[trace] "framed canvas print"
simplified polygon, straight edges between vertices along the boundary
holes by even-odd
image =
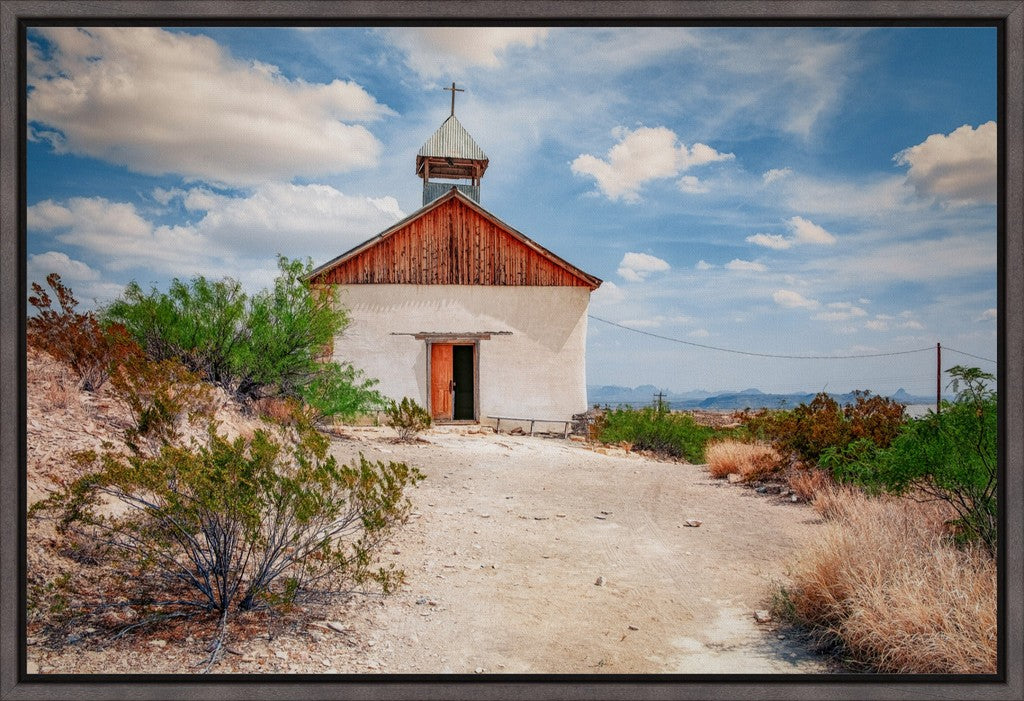
[[[159,696],[635,697],[1013,697],[1021,691],[1020,531],[1021,4],[689,3],[218,5],[89,4],[4,3],[3,678],[5,698]]]

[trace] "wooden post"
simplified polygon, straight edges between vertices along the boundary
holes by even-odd
[[[936,413],[940,413],[941,409],[941,343],[936,343]]]

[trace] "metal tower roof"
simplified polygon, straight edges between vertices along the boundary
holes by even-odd
[[[479,160],[485,161],[489,159],[476,143],[453,113],[445,121],[425,143],[418,153],[418,157],[438,157],[445,158]]]

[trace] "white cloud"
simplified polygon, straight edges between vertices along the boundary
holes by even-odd
[[[28,208],[30,231],[55,231],[58,240],[100,256],[107,270],[126,270],[137,267],[186,278],[196,273],[239,276],[238,271],[255,261],[273,270],[273,257],[278,253],[323,262],[382,230],[404,216],[393,197],[375,198],[349,196],[329,186],[269,183],[242,197],[226,197],[199,188],[170,194],[167,201],[179,197],[203,216],[193,223],[173,226],[159,225],[143,217],[131,203],[112,202],[102,198],[72,198],[61,204],[48,200]]]
[[[703,271],[715,268],[718,266],[708,263],[702,259],[695,265],[695,269]]]
[[[661,272],[669,270],[670,266],[666,261],[651,255],[643,253],[627,252],[618,266],[618,274],[628,281],[637,282],[644,281],[651,272]]]
[[[921,195],[935,197],[947,204],[955,206],[978,203],[995,203],[997,190],[997,125],[993,120],[975,128],[965,124],[949,134],[931,134],[924,142],[903,150],[893,157],[897,164],[909,166],[907,179]]]
[[[978,320],[981,321],[990,321],[998,319],[998,312],[996,308],[989,308],[984,311],[980,316]]]
[[[885,331],[889,330],[889,324],[887,320],[881,319],[876,319],[865,322],[864,328],[875,331]]]
[[[380,33],[405,52],[407,66],[424,78],[432,79],[465,75],[473,67],[496,68],[501,65],[501,55],[516,46],[533,47],[543,42],[550,31],[546,28],[512,27],[417,27],[380,29]]]
[[[605,307],[613,305],[623,301],[626,296],[625,290],[614,283],[610,281],[603,281],[600,287],[591,294],[591,308]]]
[[[815,315],[811,319],[819,321],[845,321],[854,318],[867,316],[867,311],[850,303],[842,302],[837,302],[826,305],[829,311],[825,311]]]
[[[753,261],[748,261],[740,259],[735,259],[725,264],[725,268],[732,271],[763,272],[767,270],[767,267],[761,263]]]
[[[786,221],[786,225],[790,229],[792,236],[788,238],[780,234],[759,233],[746,237],[746,242],[776,250],[786,250],[795,245],[802,244],[830,245],[836,243],[836,238],[820,226],[800,216],[794,216]]]
[[[594,178],[600,191],[613,201],[620,199],[629,202],[639,202],[639,189],[645,183],[651,180],[675,177],[686,170],[713,162],[734,159],[734,154],[723,154],[704,144],[698,142],[691,147],[677,143],[678,137],[673,131],[665,127],[640,127],[632,131],[619,126],[611,134],[620,141],[607,152],[606,160],[587,154],[580,155],[571,164],[571,171],[577,175],[587,175]],[[685,187],[686,183],[680,180],[680,187]]]
[[[780,289],[771,294],[774,301],[781,306],[792,308],[805,308],[810,309],[817,308],[821,305],[818,301],[804,297],[804,296],[794,291]]]
[[[701,328],[690,332],[688,336],[692,338],[707,338],[712,334],[705,329]]]
[[[677,186],[680,191],[691,194],[702,194],[710,191],[707,185],[701,183],[697,177],[686,175],[681,178],[677,182]]]
[[[789,249],[794,243],[794,239],[789,239],[782,235],[774,234],[759,233],[746,237],[746,241],[761,246],[777,250],[782,250]]]
[[[765,184],[769,184],[787,177],[793,174],[792,168],[782,168],[780,169],[770,169],[762,174],[762,179]]]
[[[795,216],[786,221],[794,235],[796,242],[821,245],[830,245],[835,243],[836,239],[833,235],[820,226],[800,216]]]
[[[42,282],[49,273],[57,273],[66,281],[94,281],[99,279],[100,274],[83,262],[71,259],[66,253],[54,251],[50,251],[40,254],[29,254],[27,261],[27,281],[32,282]]]
[[[178,174],[182,177],[234,185],[249,185],[273,179],[323,175],[376,165],[381,145],[361,123],[392,113],[356,83],[336,80],[326,84],[287,79],[272,65],[237,60],[210,38],[147,27],[51,28],[37,30],[54,46],[46,59],[37,51],[29,52],[27,116],[33,127],[32,138],[49,140],[56,152],[90,156],[149,175]]]
[[[53,272],[59,274],[64,285],[70,289],[79,303],[77,311],[83,311],[93,308],[96,303],[107,302],[117,297],[123,290],[123,286],[102,281],[101,274],[82,261],[73,259],[63,252],[49,251],[39,254],[31,254],[27,257],[26,280],[28,284],[37,282],[47,291],[46,277]]]

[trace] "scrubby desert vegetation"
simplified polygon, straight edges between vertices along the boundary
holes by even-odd
[[[386,593],[402,582],[402,572],[378,564],[380,550],[409,513],[408,489],[422,479],[420,471],[401,462],[371,462],[362,457],[343,465],[327,452],[329,441],[316,427],[317,420],[335,415],[350,416],[377,406],[380,398],[353,369],[324,358],[324,347],[346,321],[322,292],[310,289],[301,276],[310,267],[281,259],[281,272],[272,291],[247,298],[234,281],[174,283],[170,293],[142,294],[137,285],[101,313],[79,313],[74,295],[55,274],[47,277],[48,290],[34,282],[29,303],[37,309],[27,324],[29,353],[49,355],[61,370],[42,400],[48,413],[65,411],[80,391],[120,406],[121,435],[66,455],[67,467],[54,474],[49,495],[30,505],[30,529],[46,547],[33,547],[34,558],[65,560],[63,575],[51,580],[29,577],[29,623],[44,636],[58,636],[71,623],[105,630],[111,639],[171,620],[187,620],[211,637],[209,670],[223,652],[230,618],[250,612],[286,611],[299,604],[322,602],[353,588],[375,584]],[[217,416],[227,400],[252,415],[246,429],[231,435],[221,430]],[[40,575],[50,567],[36,560]]]

